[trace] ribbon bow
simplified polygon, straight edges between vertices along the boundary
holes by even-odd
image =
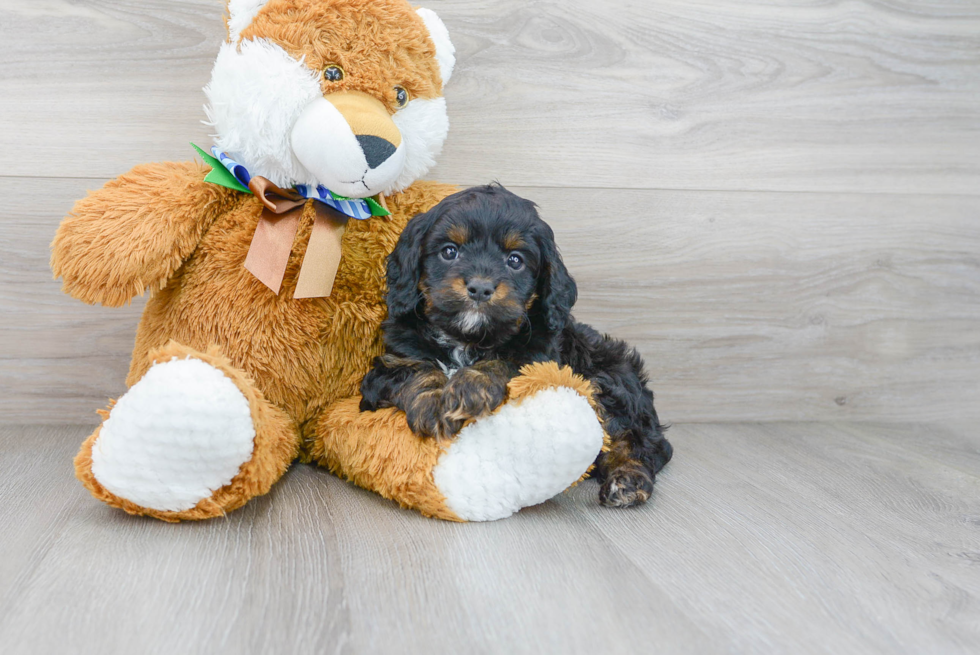
[[[191,144],[212,170],[206,177],[205,181],[255,195],[265,205],[243,266],[275,293],[279,293],[306,200],[312,199],[316,214],[293,298],[329,297],[341,259],[341,241],[348,217],[363,220],[375,216],[390,215],[385,206],[372,199],[355,199],[339,196],[320,186],[299,185],[286,191],[262,176],[251,176],[244,167],[213,146],[211,156],[195,145]]]

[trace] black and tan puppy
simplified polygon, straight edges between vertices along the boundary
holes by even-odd
[[[656,415],[642,360],[634,348],[574,321],[570,313],[577,296],[576,284],[565,269],[550,227],[538,216],[535,205],[495,184],[458,192],[409,222],[388,261],[388,318],[384,324],[386,354],[377,358],[362,383],[361,411],[393,406],[403,410],[413,431],[440,439],[455,436],[466,420],[488,414],[506,400],[508,382],[528,362],[559,361],[595,384],[604,427],[612,440],[612,448],[598,457],[593,475],[601,482],[600,499],[604,505],[625,507],[647,501],[657,472],[669,461],[672,451]]]

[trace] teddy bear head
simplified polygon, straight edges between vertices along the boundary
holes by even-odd
[[[296,185],[322,186],[339,195],[360,198],[400,191],[425,174],[434,164],[449,130],[443,87],[452,74],[455,58],[446,28],[433,11],[412,8],[406,0],[229,0],[227,7],[228,38],[219,51],[206,92],[208,123],[213,127],[216,146],[255,175],[262,175],[281,187]]]

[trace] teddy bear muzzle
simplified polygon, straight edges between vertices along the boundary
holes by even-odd
[[[384,104],[374,97],[360,91],[342,91],[314,99],[301,113],[291,132],[291,143],[294,154],[301,164],[314,175],[319,182],[335,193],[356,198],[370,197],[384,191],[398,178],[405,164],[406,152],[404,140]]]

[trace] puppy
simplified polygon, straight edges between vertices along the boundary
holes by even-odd
[[[409,221],[387,263],[388,317],[383,325],[386,353],[377,359],[362,383],[361,411],[394,406],[404,411],[414,432],[439,439],[455,436],[467,420],[489,414],[507,399],[507,383],[529,362],[556,361],[568,366],[594,384],[603,424],[612,441],[610,450],[599,455],[592,475],[600,481],[600,501],[606,506],[625,507],[645,502],[651,494],[656,473],[671,459],[672,450],[657,416],[642,359],[634,348],[573,320],[571,313],[578,290],[563,263],[550,228],[538,215],[535,205],[496,184],[463,190]]]

